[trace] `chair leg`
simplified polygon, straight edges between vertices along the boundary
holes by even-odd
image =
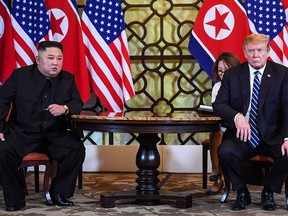
[[[28,195],[28,190],[27,186],[26,181],[27,168],[21,168],[22,170],[23,178],[23,182],[25,195]]]
[[[222,173],[224,177],[224,186],[225,184],[224,189],[224,191],[221,197],[220,201],[221,203],[225,203],[226,202],[230,192],[231,183],[229,177],[223,173],[223,170]]]
[[[39,190],[39,166],[34,166],[34,173],[35,187],[35,192],[37,192],[38,194]]]
[[[288,179],[286,179],[285,184],[285,200],[286,208],[288,211]]]
[[[83,172],[82,167],[78,175],[78,189],[82,189],[83,187]]]
[[[207,187],[207,177],[208,173],[207,169],[208,165],[207,159],[208,161],[208,152],[209,146],[207,145],[202,145],[202,181],[203,189],[206,189]]]

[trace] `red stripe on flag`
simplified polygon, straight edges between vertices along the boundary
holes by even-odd
[[[90,53],[87,47],[86,50],[86,55],[89,60],[91,65],[101,80],[106,86],[112,96],[114,101],[118,104],[119,107],[123,107],[123,102],[122,100],[116,92],[114,87],[110,81],[105,74],[101,67],[97,62],[97,61],[93,55],[92,57],[91,51]],[[110,71],[112,76],[115,78],[115,72],[113,75],[112,72],[114,69],[110,60],[106,53],[102,48],[101,44],[99,44],[92,34],[84,22],[82,26],[83,31],[89,39],[91,44],[100,56]],[[107,109],[109,108],[107,106],[111,107],[110,103],[107,99],[106,97],[98,87],[96,89],[94,85],[94,90],[96,94],[100,99]],[[97,85],[97,80],[93,80]],[[101,91],[101,95],[100,92],[98,91]],[[90,73],[92,73],[91,70]]]
[[[130,60],[128,50],[126,45],[128,44],[123,41],[122,34],[121,37],[119,37],[121,44],[121,50],[123,54],[124,59],[129,68],[129,71],[124,71],[123,76],[123,82],[128,94],[129,94],[130,97],[133,97],[135,94],[133,86],[133,82],[132,85],[131,85],[130,81],[130,77],[129,77],[128,78],[126,73],[129,73],[130,76],[131,71],[130,68]]]
[[[16,47],[16,60],[20,67],[25,66],[26,66],[32,63],[35,59],[35,55],[32,49],[31,50],[31,45],[28,44],[27,43],[21,35],[19,35],[17,31],[14,28],[14,32],[13,32],[15,43],[16,41],[23,50],[29,58],[30,59],[23,59],[22,53],[18,53]],[[34,44],[32,45],[33,47],[34,45]],[[31,62],[26,62],[29,61]]]
[[[273,50],[277,56],[282,62],[283,59],[283,55],[281,46],[280,48],[279,45],[275,40],[271,40],[270,43],[271,50],[272,48]],[[278,36],[281,38],[281,39],[283,43],[282,37],[283,39],[283,32],[281,32]],[[274,61],[275,61],[275,59],[271,59]]]
[[[104,1],[87,0],[82,15],[82,25],[84,36],[84,42],[87,48],[86,61],[91,75],[95,93],[110,112],[116,112],[123,111],[124,103],[134,95],[133,84],[131,74],[128,49],[125,40],[127,41],[125,30],[124,19],[122,12],[121,4],[120,0],[115,0],[115,4],[110,4],[110,2]],[[110,17],[107,20],[106,17]]]
[[[103,93],[98,87],[93,79],[91,77],[91,85],[96,95],[100,98],[102,103],[104,104],[106,109],[109,110],[113,110],[113,108],[110,103],[107,99],[105,95]]]
[[[107,77],[105,73],[98,63],[98,62],[88,49],[86,46],[86,55],[89,60],[92,67],[97,74],[101,80],[105,85],[109,91],[113,98],[115,102],[119,107],[123,107],[123,102],[115,90],[115,87]],[[119,85],[119,80],[121,84],[121,79],[118,74],[115,70],[110,59],[105,52],[94,36],[93,36],[88,28],[85,23],[82,23],[82,28],[84,33],[85,33],[91,44],[103,61],[108,68],[110,73],[117,82]],[[96,88],[92,86],[92,87],[96,94],[108,110],[108,106],[111,107],[110,103],[107,99],[106,97],[98,87]],[[96,84],[97,86],[97,80],[92,79]],[[92,71],[89,72],[92,73]]]
[[[283,30],[283,37],[285,40],[283,42],[283,64],[287,66],[288,66],[288,23]]]
[[[100,78],[101,82],[103,82],[109,91],[109,92],[111,95],[116,104],[118,104],[119,107],[123,107],[123,103],[122,100],[116,92],[114,87],[110,81],[106,76],[104,72],[101,68],[97,61],[91,54],[87,49],[87,58],[89,59],[90,63],[98,77]],[[99,98],[101,98],[101,100],[105,106],[106,108],[106,103],[104,102],[104,98],[100,97],[99,92],[100,90],[97,86],[98,92],[97,90],[98,94],[96,93]],[[95,44],[94,43],[94,48],[96,49],[100,49],[99,46],[95,46]],[[101,93],[107,102],[110,104],[107,100],[105,95]],[[92,79],[93,81],[93,83],[97,84],[97,80]],[[96,92],[94,88],[92,89]],[[92,72],[90,71],[90,73],[94,73]],[[97,45],[99,45],[98,43]],[[92,88],[93,86],[92,84]],[[112,105],[108,105],[110,106]]]
[[[111,69],[109,68],[111,72],[111,73],[115,79],[121,89],[121,91],[123,90],[122,85],[122,79],[120,74],[123,73],[122,68],[119,68],[119,71],[117,71],[110,60],[109,58],[109,66],[111,63]],[[114,42],[112,42],[109,46],[111,50],[112,51],[115,58],[118,62],[118,64],[122,67],[121,59],[121,55],[118,50],[115,46]],[[102,56],[101,54],[100,56]]]

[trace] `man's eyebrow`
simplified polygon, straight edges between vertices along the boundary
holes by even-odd
[[[60,55],[48,54],[49,57],[63,57],[63,55]]]

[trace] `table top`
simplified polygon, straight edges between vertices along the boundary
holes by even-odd
[[[188,112],[177,112],[165,114],[159,113],[157,114],[146,111],[137,112],[132,111],[132,112],[121,113],[117,113],[105,112],[98,115],[94,113],[90,112],[84,112],[79,115],[71,115],[72,127],[75,129],[99,131],[111,132],[146,133],[181,133],[188,132],[186,133],[199,132],[207,132],[216,131],[220,129],[221,118],[217,117],[212,114],[205,113],[205,114],[192,111]]]
[[[193,121],[221,121],[221,118],[215,116],[211,113],[207,113],[203,114],[202,112],[190,111],[179,111],[172,113],[153,113],[149,111],[133,111],[129,112],[104,112],[98,115],[92,112],[83,112],[79,115],[72,115],[71,118],[74,119],[97,120],[125,121],[129,120],[138,121]]]

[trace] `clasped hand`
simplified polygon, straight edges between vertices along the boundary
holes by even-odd
[[[53,104],[52,104],[48,106],[46,110],[50,112],[53,116],[59,116],[65,114],[66,111],[63,105]]]
[[[44,109],[50,112],[53,116],[59,116],[65,114],[66,111],[64,107],[62,106],[64,105],[52,104],[48,106],[47,109]],[[0,133],[0,139],[1,141],[5,141],[4,133]]]

